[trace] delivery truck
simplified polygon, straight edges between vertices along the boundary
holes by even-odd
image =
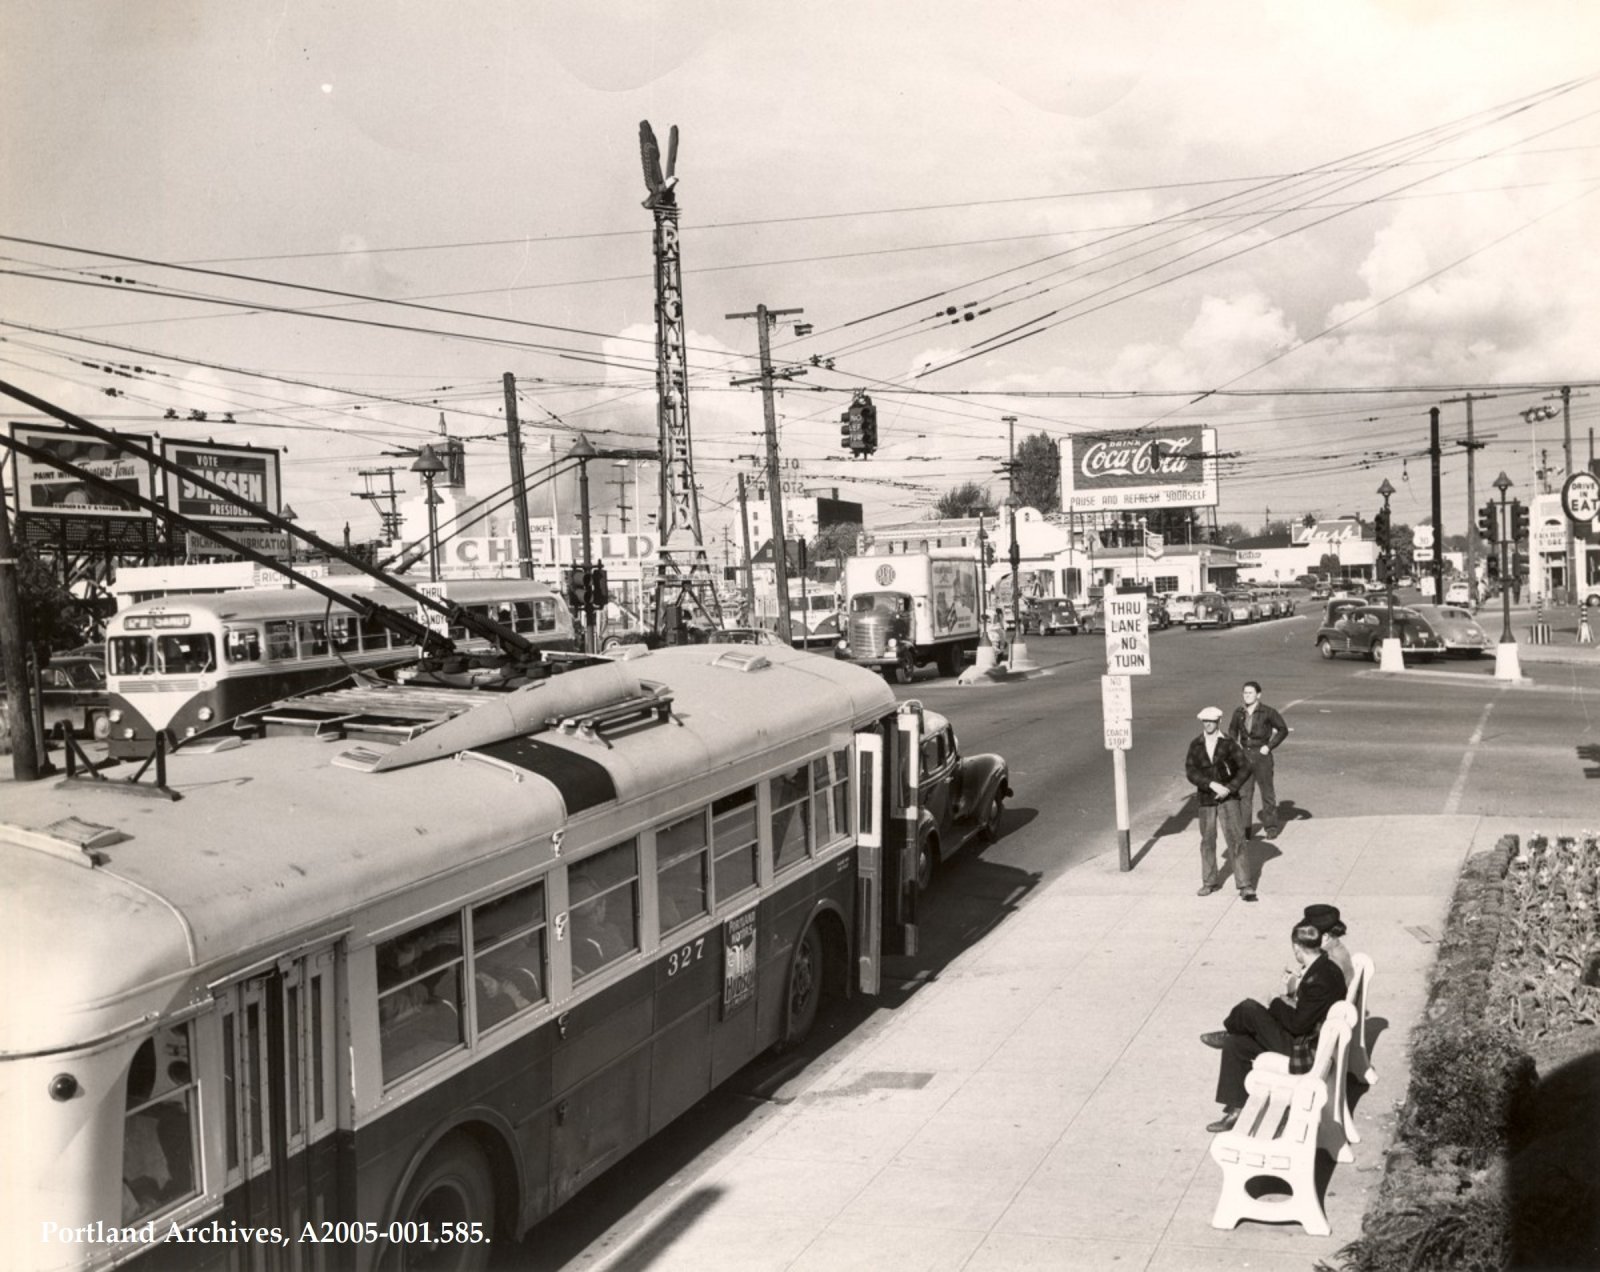
[[[907,683],[916,667],[935,662],[941,675],[958,676],[968,655],[976,652],[982,618],[978,560],[976,550],[946,549],[913,553],[851,557],[845,563],[846,622],[837,645],[837,657],[878,669],[891,681]]]

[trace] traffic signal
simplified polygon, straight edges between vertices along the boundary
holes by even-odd
[[[1376,544],[1379,552],[1385,555],[1389,553],[1391,544],[1390,510],[1386,507],[1378,511],[1374,519],[1374,528]]]
[[[566,596],[570,609],[575,613],[586,609],[588,601],[588,580],[582,567],[573,567],[568,569],[566,576]]]
[[[608,580],[606,570],[603,565],[594,565],[590,573],[588,594],[591,604],[597,608],[605,606],[609,600]]]
[[[1491,502],[1482,507],[1479,511],[1477,523],[1478,534],[1487,543],[1492,545],[1498,542],[1498,516],[1495,504]]]
[[[1499,564],[1498,553],[1491,553],[1486,560],[1486,576],[1488,580],[1495,581],[1499,579]]]
[[[840,416],[841,424],[841,446],[851,451],[853,456],[862,453],[864,441],[862,430],[862,419],[856,406],[853,402],[851,407]]]
[[[1527,537],[1529,529],[1529,516],[1527,507],[1519,500],[1510,503],[1511,521],[1510,542],[1515,543],[1520,542]]]
[[[986,565],[993,565],[996,561],[996,551],[995,546],[992,540],[986,540],[984,544],[984,560]]]
[[[862,452],[870,457],[878,447],[876,408],[868,395],[862,394],[853,405],[852,409],[859,412],[862,424]]]

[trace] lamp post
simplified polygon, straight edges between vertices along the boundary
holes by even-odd
[[[1009,559],[1011,568],[1013,624],[1013,632],[1008,660],[1008,669],[1012,672],[1032,670],[1034,666],[1028,658],[1020,610],[1021,584],[1020,574],[1021,554],[1017,531],[1017,509],[1020,502],[1013,492],[1005,499],[1009,517],[1010,544]]]
[[[1386,613],[1386,634],[1382,644],[1380,671],[1401,671],[1405,670],[1401,643],[1395,632],[1392,583],[1392,533],[1390,517],[1390,498],[1396,491],[1386,477],[1376,492],[1383,498],[1381,550],[1381,576],[1385,591]]]
[[[1499,502],[1496,540],[1499,553],[1503,612],[1503,628],[1500,642],[1496,650],[1496,664],[1495,675],[1497,679],[1520,680],[1520,664],[1510,618],[1511,564],[1508,560],[1508,536],[1510,528],[1510,511],[1507,505],[1507,493],[1513,484],[1503,470],[1493,484],[1499,495]]]
[[[997,660],[997,653],[989,638],[989,613],[987,582],[987,567],[990,538],[981,512],[978,518],[978,529],[977,536],[979,575],[978,579],[977,616],[979,631],[974,670],[979,673],[987,673],[993,669]]]
[[[442,501],[435,491],[434,484],[437,475],[445,471],[447,467],[430,444],[424,444],[410,470],[419,473],[425,482],[429,534],[428,549],[430,580],[437,583],[439,576],[438,537],[436,508]]]
[[[583,610],[584,652],[596,653],[596,626],[592,586],[592,557],[591,522],[587,462],[600,454],[581,433],[567,456],[578,462],[579,474],[581,563],[583,586]]]

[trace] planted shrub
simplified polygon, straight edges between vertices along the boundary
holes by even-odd
[[[1430,1165],[1436,1157],[1444,1154],[1466,1169],[1480,1169],[1505,1147],[1513,1113],[1537,1079],[1533,1065],[1508,1030],[1493,1025],[1457,1023],[1426,1032],[1416,1040],[1411,1062],[1412,1081],[1400,1133],[1421,1163]]]

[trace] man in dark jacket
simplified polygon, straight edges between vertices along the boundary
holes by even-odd
[[[1250,679],[1242,687],[1242,705],[1233,712],[1227,735],[1244,751],[1251,770],[1240,790],[1241,819],[1245,838],[1250,838],[1255,791],[1259,788],[1261,799],[1261,827],[1265,837],[1274,838],[1281,830],[1274,781],[1274,752],[1289,734],[1281,714],[1260,700],[1261,688],[1259,682]]]
[[[1328,1011],[1345,996],[1347,986],[1343,972],[1321,948],[1327,921],[1319,916],[1313,923],[1302,919],[1291,932],[1293,954],[1302,970],[1292,994],[1275,998],[1267,1008],[1252,998],[1237,1003],[1224,1018],[1224,1031],[1202,1033],[1202,1041],[1222,1052],[1215,1099],[1224,1106],[1221,1118],[1206,1127],[1209,1133],[1221,1133],[1233,1127],[1247,1098],[1245,1079],[1256,1057],[1266,1050],[1290,1056],[1290,1073],[1307,1073],[1314,1058],[1319,1030]]]
[[[1256,894],[1245,857],[1243,826],[1238,792],[1250,774],[1248,763],[1239,747],[1220,733],[1221,709],[1211,705],[1197,713],[1202,725],[1202,734],[1190,742],[1186,758],[1186,777],[1197,789],[1201,848],[1202,882],[1198,895],[1207,896],[1221,887],[1216,858],[1217,829],[1220,824],[1241,900],[1255,902]]]

